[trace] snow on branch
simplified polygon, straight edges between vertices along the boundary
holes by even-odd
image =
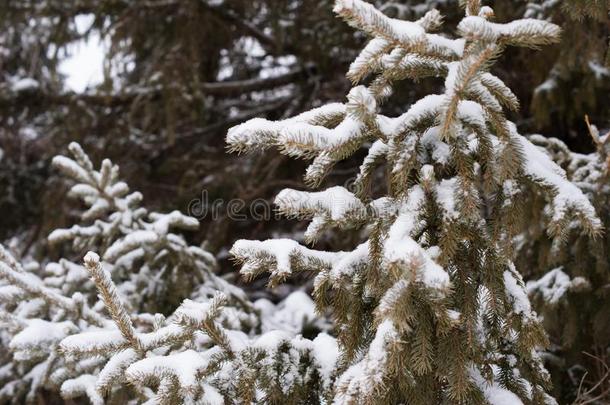
[[[561,30],[557,25],[544,21],[533,19],[524,19],[515,21],[505,24],[491,23],[482,17],[476,16],[470,16],[463,19],[458,26],[458,33],[465,38],[472,40],[480,40],[488,42],[496,42],[514,46],[522,46],[532,48],[538,48],[541,46],[558,42],[561,34]]]
[[[544,303],[553,306],[558,305],[567,294],[572,291],[585,291],[590,289],[590,283],[583,277],[578,276],[571,279],[560,267],[548,272],[538,280],[531,280],[527,282],[526,287],[527,293],[533,297],[539,296],[543,299]]]
[[[289,218],[313,219],[305,234],[306,240],[313,243],[325,228],[332,225],[345,226],[362,222],[366,217],[367,213],[366,206],[352,193],[339,185],[320,192],[306,192],[289,189],[285,189],[276,196],[275,203],[281,213]]]
[[[132,364],[125,370],[125,374],[128,380],[133,384],[143,385],[147,382],[155,378],[159,379],[162,383],[159,390],[166,390],[169,388],[162,385],[166,384],[176,385],[186,396],[185,401],[196,396],[201,385],[198,380],[198,375],[208,366],[209,360],[206,360],[200,353],[193,350],[187,350],[179,353],[166,356],[158,356],[146,358]],[[214,393],[219,396],[218,392]]]
[[[586,231],[593,235],[601,230],[601,223],[590,201],[580,189],[566,178],[565,171],[552,161],[548,155],[532,144],[529,140],[517,134],[515,126],[511,125],[512,136],[520,145],[524,153],[524,173],[534,181],[552,189],[553,194],[551,207],[553,211],[552,223],[550,230],[553,234],[557,235],[569,219],[570,212],[575,213],[579,218]]]
[[[333,404],[352,403],[359,401],[371,401],[375,399],[384,382],[384,374],[389,371],[389,347],[396,344],[400,338],[394,324],[390,321],[386,320],[377,327],[376,333],[374,338],[365,354],[363,359],[349,367],[341,376],[337,382],[337,394],[334,400]]]
[[[252,119],[229,130],[226,139],[230,151],[239,152],[244,152],[256,150],[264,150],[274,146],[278,146],[278,139],[284,128],[290,127],[291,125],[299,123],[324,127],[330,127],[342,121],[345,116],[346,109],[344,104],[337,103],[333,103],[303,113],[293,118],[281,121],[271,121],[259,118]]]
[[[391,41],[395,41],[408,46],[412,46],[425,40],[425,29],[418,23],[394,19],[386,16],[370,4],[360,0],[337,0],[333,11],[344,19],[351,25],[367,33],[372,36],[381,36]]]
[[[428,287],[440,290],[446,290],[450,287],[449,275],[434,259],[434,250],[427,251],[411,237],[418,225],[417,220],[420,214],[420,207],[423,201],[423,193],[417,189],[412,191],[408,199],[400,209],[400,213],[389,230],[387,239],[384,243],[384,264],[390,268],[397,267],[408,274],[406,278],[421,282]]]
[[[233,246],[230,252],[234,259],[242,265],[240,273],[246,278],[251,279],[266,271],[271,272],[270,285],[277,285],[295,272],[302,271],[320,271],[330,268],[337,259],[343,252],[329,252],[312,250],[302,246],[292,239],[272,239],[264,241],[238,240]]]
[[[102,269],[99,256],[92,252],[88,252],[84,258],[85,266],[96,285],[101,297],[113,320],[119,329],[125,340],[137,351],[141,350],[141,344],[136,336],[134,328],[130,318],[120,298],[115,285],[106,271]]]

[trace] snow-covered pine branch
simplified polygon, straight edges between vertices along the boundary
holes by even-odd
[[[319,192],[283,190],[275,200],[281,212],[290,217],[311,219],[305,240],[314,241],[321,231],[333,226],[343,229],[359,225],[366,239],[351,252],[317,252],[289,240],[238,241],[231,252],[250,278],[269,270],[273,286],[297,271],[315,272],[314,295],[318,309],[330,312],[336,325],[345,366],[340,371],[333,392],[335,404],[368,401],[427,403],[447,402],[494,403],[502,396],[529,403],[553,403],[547,393],[548,375],[534,349],[547,343],[530,305],[522,278],[513,264],[513,241],[523,217],[517,200],[525,193],[534,193],[549,202],[552,217],[547,230],[558,236],[561,225],[577,219],[592,235],[600,230],[600,222],[585,195],[567,180],[564,172],[520,135],[504,114],[504,108],[515,110],[520,106],[514,93],[489,69],[507,45],[534,48],[559,41],[560,28],[548,22],[525,19],[502,24],[489,21],[494,11],[475,0],[465,1],[466,15],[458,26],[458,40],[432,33],[443,19],[435,10],[414,23],[390,18],[361,0],[337,0],[334,11],[352,25],[372,38],[351,66],[348,77],[355,83],[342,109],[337,103],[279,122],[252,120],[231,129],[226,140],[234,151],[263,150],[273,147],[290,156],[312,160],[304,180],[317,187],[336,163],[371,144],[356,182],[360,186],[356,195],[336,187]],[[379,114],[381,103],[392,94],[393,83],[406,78],[418,80],[430,76],[445,77],[445,93],[423,97],[398,118]],[[386,196],[370,202],[368,189],[372,177],[386,166],[390,174]],[[334,119],[314,120],[322,112]],[[343,204],[335,204],[333,196],[340,194]],[[357,84],[369,76],[369,85]]]
[[[7,402],[24,398],[28,401],[33,401],[40,390],[46,387],[56,386],[71,376],[75,378],[81,370],[70,370],[66,368],[66,363],[56,350],[60,341],[67,336],[77,333],[92,327],[101,328],[108,326],[108,321],[92,307],[81,293],[75,293],[70,297],[64,296],[60,290],[46,285],[44,280],[17,262],[4,247],[0,247],[1,254],[0,271],[1,289],[6,291],[0,304],[0,311],[3,328],[7,328],[2,336],[11,352],[12,358],[3,367],[4,371],[1,375],[0,401]]]
[[[85,362],[103,356],[106,360],[98,375],[84,380],[81,376],[65,381],[62,385],[62,396],[69,398],[84,394],[93,402],[128,384],[143,396],[158,403],[197,402],[219,404],[238,399],[249,402],[263,398],[291,398],[304,389],[316,391],[321,397],[328,394],[338,358],[337,345],[333,338],[323,333],[313,340],[308,340],[289,332],[274,330],[250,337],[242,331],[227,328],[225,308],[229,299],[220,292],[207,302],[185,300],[168,319],[156,324],[153,330],[148,332],[136,331],[125,311],[115,286],[101,266],[98,256],[90,251],[85,258],[85,262],[113,319],[115,327],[91,331],[66,337],[59,344],[61,354],[72,361]]]

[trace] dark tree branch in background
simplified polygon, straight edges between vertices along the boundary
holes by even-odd
[[[131,8],[144,8],[155,9],[179,6],[180,0],[135,1],[123,0],[107,0],[102,3],[98,1],[74,1],[70,2],[60,1],[48,1],[43,3],[36,1],[15,1],[10,4],[10,8],[18,12],[45,15],[60,15],[73,17],[80,14],[89,14],[96,13],[101,8],[106,12],[118,15]],[[210,5],[204,0],[198,2],[201,7],[211,12],[215,15],[232,24],[240,29],[245,33],[257,39],[263,46],[271,47],[274,53],[278,52],[279,48],[278,44],[274,38],[268,35],[251,23],[245,20],[223,4],[223,7]]]
[[[223,19],[228,21],[237,27],[242,29],[246,33],[257,39],[263,46],[271,47],[275,52],[279,51],[277,42],[274,38],[266,34],[255,26],[247,21],[244,20],[235,14],[232,10],[215,6],[211,6],[204,1],[203,0],[202,6],[206,9],[212,12]]]
[[[226,120],[220,121],[202,128],[197,128],[187,134],[182,134],[178,136],[178,140],[185,140],[197,136],[197,137],[208,134],[231,127],[252,118],[265,115],[274,111],[277,111],[283,107],[292,100],[289,98],[285,98],[278,101],[256,109],[249,110],[235,116],[227,118]]]
[[[297,67],[284,74],[263,79],[252,79],[246,80],[225,82],[205,83],[201,86],[203,92],[209,95],[227,96],[241,94],[245,92],[259,91],[297,82],[305,78],[307,73],[306,69]]]
[[[10,91],[0,92],[0,108],[25,102],[30,103],[34,98],[38,103],[63,105],[83,102],[87,104],[105,106],[118,106],[131,103],[138,97],[146,96],[151,97],[160,96],[162,91],[167,90],[167,85],[165,89],[155,87],[131,91],[127,90],[119,93],[76,93],[72,92],[58,93],[48,92],[39,88],[31,88],[16,92]],[[225,97],[241,94],[245,92],[263,91],[297,82],[307,77],[306,69],[298,67],[284,74],[263,79],[250,79],[246,80],[222,82],[202,83],[199,89],[206,95]]]

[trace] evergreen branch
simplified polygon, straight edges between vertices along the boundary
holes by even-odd
[[[136,352],[141,353],[143,352],[142,344],[137,336],[130,317],[121,301],[120,297],[115,285],[108,274],[102,268],[98,255],[92,252],[88,252],[84,259],[85,266],[96,285],[101,297],[113,320],[124,338]]]
[[[446,110],[442,118],[441,131],[440,131],[442,139],[448,139],[456,118],[458,107],[460,100],[464,98],[464,94],[473,81],[477,78],[480,73],[487,65],[491,61],[498,55],[498,48],[492,44],[482,47],[484,48],[472,55],[459,64],[457,68],[457,76],[454,83],[450,83],[451,87],[446,89],[448,96],[448,100]]]

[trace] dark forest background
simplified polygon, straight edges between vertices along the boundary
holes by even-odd
[[[97,163],[105,156],[120,165],[122,176],[134,190],[141,190],[150,209],[188,211],[189,203],[207,193],[207,201],[241,199],[247,204],[260,197],[270,202],[283,187],[303,188],[303,167],[283,155],[240,157],[226,153],[224,138],[228,128],[253,117],[284,118],[330,101],[341,101],[351,86],[343,74],[366,40],[332,15],[332,0],[50,0],[43,1],[7,0],[0,2],[0,198],[0,239],[17,239],[21,255],[37,255],[44,246],[36,243],[54,228],[68,224],[75,204],[65,198],[66,188],[49,163],[54,154],[65,153],[69,141],[78,141]],[[567,7],[545,7],[545,2],[509,1],[484,2],[494,8],[497,21],[507,21],[524,16],[550,19],[564,28],[563,41],[533,56],[531,51],[509,50],[494,70],[521,99],[521,111],[512,117],[523,134],[538,133],[563,139],[575,152],[593,151],[584,118],[586,113],[599,128],[610,127],[610,74],[605,66],[610,23],[603,6],[576,14]],[[294,221],[233,221],[221,210],[219,218],[203,217],[200,231],[189,236],[194,242],[204,244],[223,261],[227,248],[238,238],[264,239],[273,234],[298,233],[303,225]],[[105,63],[107,74],[102,83],[79,94],[67,90],[58,66],[71,44],[95,33],[111,44]],[[431,7],[438,7],[446,17],[445,30],[450,35],[461,15],[456,0],[399,1],[377,1],[376,5],[391,16],[415,20]],[[386,113],[396,115],[405,111],[412,102],[442,86],[442,81],[432,79],[415,84],[405,82],[384,108]],[[357,155],[340,166],[327,181],[327,185],[345,183],[362,156]],[[87,32],[78,31],[74,20],[81,15],[94,15],[94,22]],[[331,244],[336,248],[350,241],[321,241],[319,245]]]

